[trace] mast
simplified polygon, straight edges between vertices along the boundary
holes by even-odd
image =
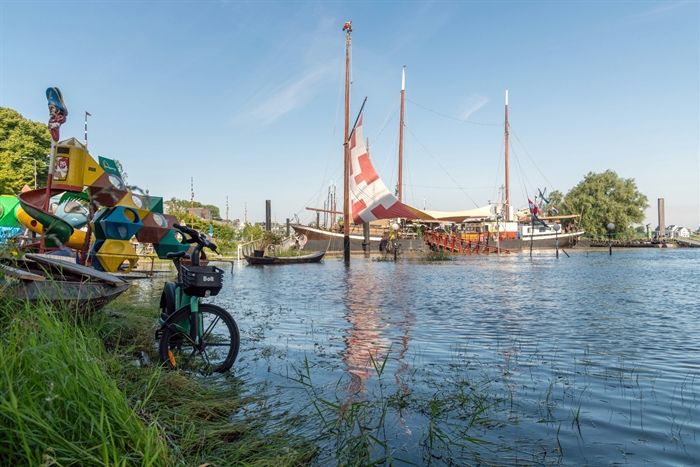
[[[350,261],[350,237],[349,192],[349,164],[350,160],[349,151],[349,106],[350,60],[351,41],[352,41],[351,33],[352,31],[351,22],[346,22],[343,29],[346,33],[346,72],[345,95],[345,122],[344,145],[344,200],[343,209],[344,231],[343,250],[344,248],[344,260],[347,265]]]
[[[509,191],[509,135],[508,112],[508,92],[506,89],[505,100],[505,122],[504,126],[505,140],[505,212],[505,221],[511,221],[510,217],[509,206],[510,202]]]
[[[400,105],[400,123],[399,142],[398,165],[398,198],[399,202],[402,202],[402,170],[403,148],[403,140],[404,118],[404,110],[405,88],[405,65],[402,70],[401,104]]]

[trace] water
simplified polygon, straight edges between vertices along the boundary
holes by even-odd
[[[553,252],[539,252],[531,259],[528,254],[459,257],[443,263],[406,258],[396,263],[354,258],[348,269],[340,259],[331,258],[320,264],[261,267],[237,266],[213,302],[230,310],[240,326],[243,342],[233,374],[259,393],[273,413],[305,414],[296,432],[316,440],[323,448],[318,464],[336,465],[335,452],[347,448],[348,437],[371,433],[379,440],[369,445],[372,460],[391,454],[398,466],[405,460],[420,465],[695,465],[700,464],[700,250],[640,249],[621,251],[570,251],[570,257],[555,258]],[[348,419],[344,405],[351,401],[360,403],[365,429],[324,435]],[[137,291],[144,300],[153,300],[155,282],[140,282]],[[327,422],[320,419],[313,402],[320,406]],[[324,399],[342,408],[317,403]]]

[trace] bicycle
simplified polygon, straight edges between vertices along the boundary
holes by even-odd
[[[200,266],[200,256],[204,247],[216,252],[216,245],[211,242],[202,234],[185,226],[176,224],[172,226],[190,237],[186,242],[196,245],[192,252],[191,265],[182,264],[183,260],[191,258],[186,252],[171,252],[165,256],[174,261],[178,274],[177,282],[165,282],[160,302],[161,313],[159,321],[162,327],[156,332],[156,337],[159,341],[159,356],[162,364],[173,369],[185,369],[207,374],[229,370],[237,358],[240,344],[240,334],[236,322],[226,310],[213,304],[200,303],[201,298],[217,295],[223,286],[223,271],[215,266]]]

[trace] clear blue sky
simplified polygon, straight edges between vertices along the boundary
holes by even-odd
[[[222,208],[229,197],[229,218],[243,218],[246,203],[250,222],[264,220],[265,199],[271,199],[274,218],[281,222],[297,213],[307,223],[313,216],[303,208],[314,205],[332,178],[342,194],[342,111],[340,96],[344,62],[343,21],[353,21],[352,119],[367,95],[364,132],[371,142],[371,157],[387,186],[393,187],[397,178],[398,104],[402,66],[407,65],[404,197],[409,204],[439,210],[468,209],[496,199],[503,179],[503,123],[505,89],[510,92],[511,154],[511,198],[521,208],[537,188],[567,192],[589,172],[616,171],[621,177],[633,178],[650,202],[646,220],[657,226],[657,198],[665,198],[667,224],[700,227],[700,14],[698,1],[317,2],[275,1],[0,1],[0,105],[15,109],[31,120],[47,121],[46,87],[59,86],[70,112],[60,136],[83,139],[83,112],[90,111],[89,146],[92,154],[120,160],[130,182],[160,197],[190,199],[190,177],[194,177],[195,200]]]

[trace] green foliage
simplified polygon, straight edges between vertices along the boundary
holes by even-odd
[[[152,327],[159,313],[157,303],[146,309],[123,303],[113,303],[101,313],[80,317],[42,305],[8,301],[0,297],[0,453],[0,465],[43,466],[223,466],[270,466],[291,467],[309,464],[317,452],[314,446],[284,429],[257,400],[244,394],[247,386],[234,376],[199,379],[182,372],[164,371],[156,362]],[[233,415],[244,410],[246,415],[232,422]]]
[[[210,225],[213,231],[213,238],[214,242],[217,246],[218,253],[222,255],[229,255],[235,252],[237,249],[235,242],[238,238],[238,232],[230,226],[207,220],[202,219],[194,216],[192,221],[189,216],[180,219],[185,221],[187,225],[208,236],[209,235]]]
[[[0,308],[0,380],[0,455],[3,465],[164,465],[171,465],[166,444],[157,426],[145,423],[137,414],[148,401],[154,387],[149,383],[145,384],[140,399],[131,404],[108,373],[111,366],[102,341],[79,325],[79,321],[64,310],[54,311],[45,306],[1,301]]]
[[[241,237],[243,242],[258,240],[262,238],[264,231],[260,225],[245,224],[241,231]]]
[[[445,250],[441,249],[437,249],[433,250],[429,250],[425,255],[425,259],[428,261],[449,261],[453,259],[449,252]]]
[[[599,235],[607,233],[607,225],[611,222],[615,224],[614,232],[618,233],[628,230],[632,224],[641,223],[644,219],[644,210],[649,207],[648,198],[638,190],[634,180],[621,178],[612,169],[602,173],[589,172],[580,183],[566,194],[559,214],[582,214],[581,226],[588,234]]]
[[[551,209],[553,205],[556,206],[559,211],[559,214],[561,214],[565,211],[564,206],[564,194],[558,190],[554,190],[549,194],[548,199],[551,202],[546,206],[545,213],[547,215],[554,215]]]
[[[8,108],[0,107],[0,194],[17,194],[24,185],[34,186],[34,162],[33,157],[37,162],[37,183],[39,187],[45,186],[47,178],[47,167],[51,143],[50,135],[46,124],[28,120],[16,111]]]

